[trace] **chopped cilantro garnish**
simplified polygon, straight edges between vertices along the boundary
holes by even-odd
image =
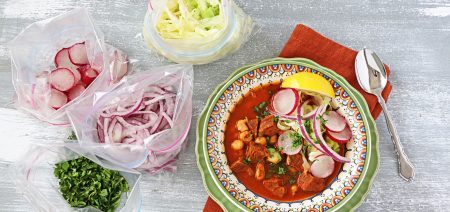
[[[278,168],[278,174],[281,175],[285,174],[286,172],[285,168],[281,166],[279,167]]]
[[[302,143],[302,136],[297,132],[296,132],[289,134],[289,135],[293,142],[292,145],[293,148],[295,148],[299,147]]]
[[[243,160],[243,163],[248,165],[248,163],[249,165],[251,161],[250,158],[247,158]]]

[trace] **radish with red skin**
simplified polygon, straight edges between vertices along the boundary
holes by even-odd
[[[340,132],[334,132],[327,130],[326,131],[327,136],[332,140],[340,144],[344,144],[348,142],[352,137],[352,133],[348,126],[347,126]]]
[[[62,92],[52,88],[50,92],[50,97],[48,103],[49,106],[56,110],[63,106],[67,103],[67,96]]]
[[[98,75],[98,72],[94,69],[90,68],[86,70],[81,77],[82,82],[86,84],[88,86],[89,86],[91,82],[92,83]]]
[[[343,131],[346,127],[347,126],[346,119],[343,117],[338,113],[334,111],[329,111],[324,114],[323,117],[326,122],[325,124],[325,128],[329,131],[334,132],[339,132]]]
[[[86,45],[83,43],[77,43],[70,47],[68,51],[69,55],[69,58],[71,62],[72,63],[79,66],[80,65],[84,65],[89,63],[88,57],[87,54]]]
[[[68,91],[67,95],[69,100],[70,101],[71,101],[79,96],[85,91],[85,87],[83,85],[79,84],[76,85]]]
[[[272,97],[271,101],[271,105],[274,111],[280,115],[285,115],[293,113],[295,111],[299,104],[300,98],[300,96],[297,90],[291,88],[287,88],[285,89],[280,90]]]
[[[67,68],[73,70],[75,70],[79,67],[78,66],[72,63],[69,57],[69,49],[67,48],[63,48],[55,55],[54,62],[56,67],[59,68]]]
[[[49,81],[51,85],[51,86],[60,91],[66,91],[70,89],[76,84],[75,77],[73,73],[70,69],[64,68],[57,68],[50,73],[49,77]]]
[[[334,160],[329,156],[325,155],[321,155],[316,158],[315,159],[312,163],[310,167],[311,174],[316,177],[321,178],[325,178],[329,176],[333,173],[334,169]]]

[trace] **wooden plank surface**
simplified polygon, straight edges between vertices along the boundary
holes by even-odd
[[[193,123],[195,123],[211,91],[234,70],[246,64],[276,56],[297,23],[305,23],[327,36],[354,49],[360,49],[365,46],[375,50],[392,68],[391,81],[394,87],[388,106],[393,116],[405,148],[417,170],[416,181],[408,184],[398,177],[396,157],[382,116],[377,122],[380,135],[380,169],[367,198],[358,210],[363,211],[448,211],[446,204],[450,198],[450,146],[448,142],[450,113],[450,4],[443,1],[420,0],[340,1],[307,1],[289,0],[279,1],[257,0],[248,1],[238,0],[237,4],[254,18],[258,30],[244,46],[233,55],[208,65],[195,66],[194,110]],[[26,148],[27,142],[64,137],[66,132],[57,128],[51,128],[27,115],[13,110],[12,99],[14,92],[11,84],[10,62],[6,44],[26,26],[36,21],[51,17],[77,7],[88,8],[95,22],[104,33],[107,42],[126,51],[132,59],[138,60],[135,66],[141,69],[170,63],[147,49],[140,36],[146,7],[145,1],[129,0],[106,1],[72,0],[0,0],[0,132],[2,136],[0,155],[0,188],[0,211],[30,211],[30,207],[16,190],[8,174],[11,164]],[[190,129],[188,149],[181,155],[177,173],[145,177],[141,187],[144,196],[142,211],[201,211],[207,196],[196,163],[194,152],[196,125]]]

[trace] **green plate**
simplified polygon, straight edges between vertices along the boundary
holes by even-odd
[[[211,197],[226,211],[351,211],[360,205],[367,193],[379,167],[378,136],[376,126],[365,101],[361,94],[355,89],[342,77],[333,71],[323,67],[310,60],[302,58],[285,59],[281,58],[274,58],[252,65],[246,66],[237,70],[223,83],[218,86],[210,97],[198,121],[196,151],[197,161],[206,189]],[[224,139],[224,130],[228,117],[234,106],[242,97],[246,93],[255,87],[268,83],[278,81],[297,72],[310,72],[320,75],[329,81],[333,87],[336,95],[336,101],[340,108],[341,112],[347,120],[353,134],[352,140],[347,143],[345,156],[350,159],[350,163],[344,164],[340,172],[330,185],[322,192],[310,198],[293,202],[280,202],[266,199],[254,193],[239,182],[235,175],[231,171],[225,154]]]

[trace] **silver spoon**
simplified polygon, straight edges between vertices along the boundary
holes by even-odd
[[[381,60],[373,51],[364,48],[364,49],[358,52],[355,62],[356,74],[359,84],[366,92],[377,96],[379,104],[380,104],[383,110],[388,128],[388,130],[395,148],[398,157],[399,167],[399,173],[401,177],[407,181],[412,181],[415,175],[414,168],[404,151],[399,138],[396,130],[393,124],[392,119],[388,111],[384,100],[381,94],[386,85],[387,81],[387,76],[386,71],[384,65]]]

